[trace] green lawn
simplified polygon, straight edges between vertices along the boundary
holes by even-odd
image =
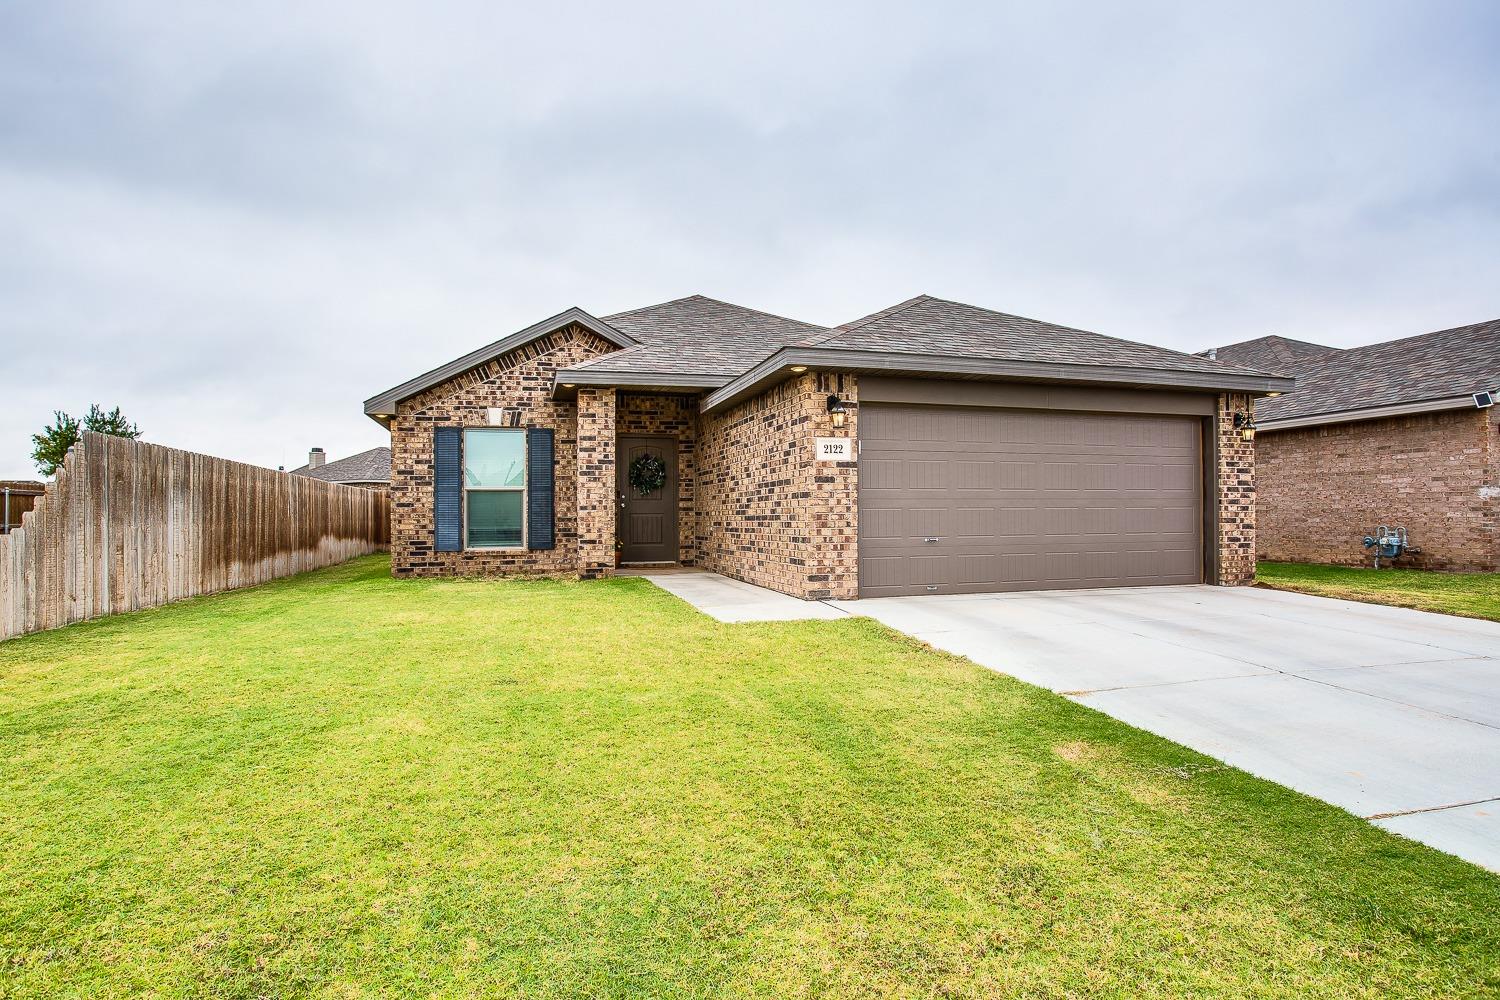
[[[1338,567],[1295,563],[1260,562],[1256,580],[1265,586],[1343,599],[1390,605],[1500,621],[1500,573],[1447,573],[1415,570]]]
[[[0,643],[0,997],[832,996],[1469,997],[1500,994],[1500,878],[1046,693],[904,640],[865,620],[729,626],[715,623],[641,580],[582,582],[391,581],[383,558],[371,558],[272,585]]]

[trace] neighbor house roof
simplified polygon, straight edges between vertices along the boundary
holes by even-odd
[[[389,482],[391,477],[391,451],[390,447],[381,446],[314,468],[306,466],[291,470],[292,474],[335,483],[364,483]]]
[[[1275,335],[1269,335],[1198,353],[1202,356],[1211,356],[1222,362],[1268,371],[1290,373],[1296,364],[1306,359],[1336,352],[1341,349]]]
[[[622,349],[558,370],[553,391],[565,396],[580,385],[709,391],[702,402],[705,410],[717,408],[808,368],[938,377],[1022,379],[1263,393],[1291,387],[1289,380],[1265,371],[922,295],[853,322],[829,328],[695,295],[597,319],[576,308],[505,338],[366,401],[365,412],[378,420],[388,419],[399,401],[573,321],[597,331]]]
[[[1284,395],[1261,401],[1257,406],[1257,423],[1265,428],[1340,421],[1473,406],[1472,394],[1500,388],[1500,319],[1392,341],[1338,351],[1298,362],[1295,368],[1296,388]]]

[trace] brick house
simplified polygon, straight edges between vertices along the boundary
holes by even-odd
[[[1253,444],[1240,429],[1259,395],[1290,387],[1290,380],[1243,367],[923,296],[842,326],[826,328],[696,296],[599,318],[574,307],[367,400],[364,411],[392,433],[392,556],[395,575],[532,574],[607,575],[622,563],[697,566],[805,599],[1210,582],[1249,583],[1254,571]]]
[[[1500,321],[1494,321],[1345,350],[1269,337],[1217,349],[1218,360],[1295,375],[1296,389],[1260,403],[1257,414],[1258,557],[1265,559],[1352,565],[1370,565],[1372,556],[1361,543],[1381,525],[1405,526],[1419,553],[1400,558],[1397,565],[1440,570],[1500,571],[1500,427],[1489,395],[1500,385]]]
[[[328,462],[324,450],[318,446],[310,449],[309,462],[304,466],[291,470],[292,474],[384,493],[389,491],[391,468],[391,448],[379,446],[345,458]]]

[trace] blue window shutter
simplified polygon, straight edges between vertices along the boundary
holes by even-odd
[[[554,525],[555,503],[554,468],[554,433],[551,428],[533,428],[527,430],[527,529],[528,548],[532,550],[549,550],[555,548]]]
[[[462,428],[440,427],[434,429],[434,494],[435,550],[439,552],[462,552]]]

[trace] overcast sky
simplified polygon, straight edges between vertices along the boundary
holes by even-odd
[[[1190,351],[1270,333],[1344,346],[1500,317],[1500,3],[1465,3],[744,4],[438,4],[72,3],[0,2],[0,478],[32,475],[29,437],[55,410],[120,405],[150,440],[269,466],[300,464],[313,444],[337,458],[385,441],[361,410],[362,399],[573,304],[600,315],[697,292],[822,324],[843,322],[922,292]]]

